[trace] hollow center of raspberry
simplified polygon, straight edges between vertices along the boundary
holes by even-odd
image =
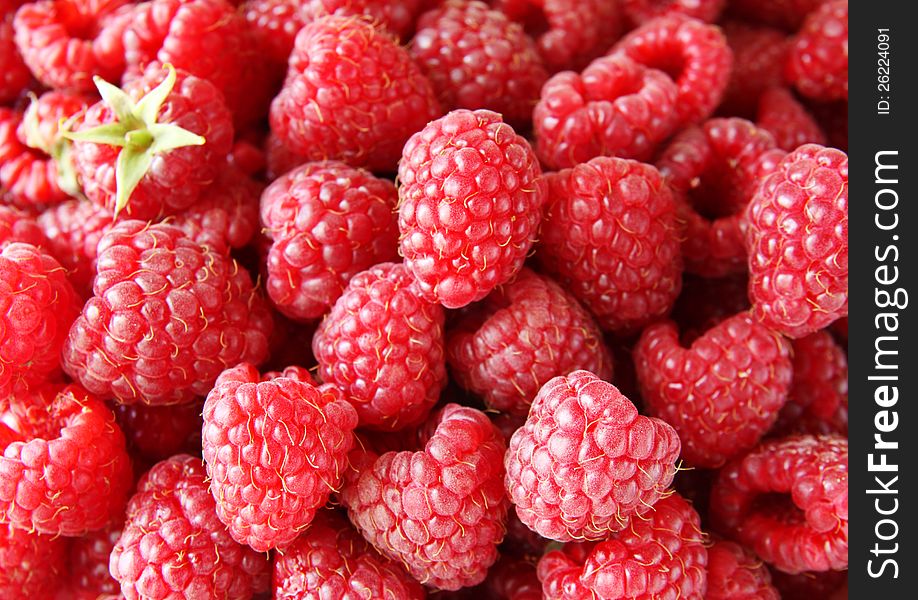
[[[689,191],[689,199],[693,207],[700,215],[709,220],[714,220],[731,216],[742,210],[747,200],[741,192],[734,177],[731,175],[729,166],[712,166],[698,178]]]
[[[753,502],[750,513],[762,515],[789,526],[805,524],[806,520],[805,513],[798,508],[793,502],[789,494],[783,493],[767,493],[759,495]]]
[[[60,2],[57,7],[59,20],[64,27],[68,35],[74,39],[91,41],[96,38],[98,31],[98,24],[97,20],[81,13],[77,9],[75,3],[67,2]]]
[[[533,38],[537,38],[550,30],[551,26],[540,2],[532,0],[507,0],[500,5],[505,13],[513,20],[522,24],[525,32]]]

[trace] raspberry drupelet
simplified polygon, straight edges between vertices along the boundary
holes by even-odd
[[[708,563],[706,600],[781,600],[781,596],[772,584],[770,573],[765,565],[755,554],[745,547],[727,540],[717,540],[708,549]]]
[[[8,523],[0,523],[0,597],[13,599],[26,598],[41,600],[53,598],[65,579],[69,566],[67,558],[68,539],[64,537],[41,534],[16,527]],[[0,431],[0,447],[3,445],[2,439],[3,435]],[[0,430],[6,426],[0,423]]]
[[[848,0],[836,0],[829,2],[825,2],[806,17],[801,29],[797,34],[788,52],[785,75],[801,94],[814,100],[825,101],[848,99]]]

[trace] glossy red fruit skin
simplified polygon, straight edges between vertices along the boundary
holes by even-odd
[[[671,426],[660,420],[639,415],[635,406],[611,384],[583,370],[548,380],[533,402],[526,423],[513,434],[505,458],[505,488],[520,520],[543,537],[559,541],[601,540],[641,519],[665,493],[675,474],[675,464],[680,452],[680,439]]]
[[[311,346],[319,365],[319,374],[324,382],[336,385],[356,410],[362,427],[386,431],[393,431],[417,426],[425,420],[447,382],[444,342],[444,313],[441,307],[419,297],[412,277],[401,263],[381,263],[355,276],[316,332]]]
[[[175,85],[158,113],[157,122],[179,126],[206,139],[206,144],[181,147],[156,156],[155,164],[143,177],[130,196],[128,204],[120,214],[128,218],[156,220],[188,208],[200,198],[203,191],[218,175],[232,146],[233,130],[232,117],[218,89],[208,81],[184,71],[176,71],[177,79]],[[77,140],[73,146],[73,161],[85,194],[90,200],[111,210],[115,208],[117,188],[116,163],[121,147]],[[166,70],[158,63],[153,63],[141,78],[128,82],[125,90],[135,102],[160,83],[166,75]],[[100,101],[89,108],[77,131],[81,131],[116,121],[114,111],[104,102]]]
[[[48,241],[38,224],[33,216],[14,207],[4,205],[0,205],[0,247],[9,243],[18,242],[29,244],[35,247],[47,247]]]
[[[28,598],[35,600],[44,600],[52,598],[62,584],[68,569],[67,553],[68,539],[63,537],[42,534],[15,527],[3,522],[0,526],[0,596],[11,599]]]
[[[671,322],[656,324],[645,329],[635,347],[634,358],[643,397],[653,415],[672,424],[682,441],[682,456],[689,465],[707,468],[715,468],[751,449],[773,425],[787,399],[793,374],[790,343],[756,322],[748,313],[741,313],[723,321],[697,338],[686,348],[680,344],[678,328]]]
[[[793,83],[797,90],[806,97],[816,100],[825,101],[848,99],[848,0],[834,0],[821,5],[807,16],[788,53],[785,74],[788,81]]]
[[[678,125],[676,113],[678,89],[668,75],[660,70],[649,68],[622,55],[597,58],[580,73],[566,71],[555,75],[546,83],[533,113],[533,119],[539,157],[548,166],[555,169],[572,167],[597,156],[613,156],[649,161],[658,144],[673,133]]]
[[[87,200],[69,200],[48,208],[38,216],[37,221],[48,241],[48,250],[66,270],[67,277],[81,298],[86,298],[92,296],[92,285],[96,270],[97,245],[101,238],[115,223],[110,210]]]
[[[749,257],[749,293],[755,318],[768,327],[791,338],[798,338],[814,332],[847,315],[848,305],[848,156],[839,150],[808,143],[787,155],[762,182],[746,211],[746,244]]]
[[[328,598],[343,598],[356,591],[372,598],[395,598],[405,600],[422,600],[426,595],[422,586],[407,573],[403,566],[380,555],[353,527],[343,516],[330,510],[322,510],[316,516],[309,529],[281,554],[275,558],[273,570],[273,597],[279,600],[297,600],[305,597]]]
[[[367,19],[373,23],[375,27],[386,30],[405,41],[413,30],[419,13],[425,9],[425,4],[431,4],[425,0],[402,0],[396,3],[389,0],[306,0],[301,2],[304,19],[308,22],[330,14],[342,16],[355,16]]]
[[[326,504],[331,493],[340,488],[342,476],[347,467],[347,455],[354,443],[352,432],[357,424],[357,414],[333,386],[318,388],[296,377],[279,376],[262,379],[254,365],[243,363],[222,373],[208,396],[203,409],[203,453],[211,489],[217,505],[217,515],[226,526],[233,539],[260,552],[286,548],[311,523],[316,511]]]
[[[622,8],[625,14],[632,23],[640,25],[654,18],[674,14],[689,16],[705,22],[711,23],[716,22],[726,3],[725,0],[666,0],[662,2],[655,0],[621,0]]]
[[[0,189],[5,191],[10,203],[24,208],[39,209],[47,205],[59,203],[67,199],[67,195],[59,186],[57,165],[43,151],[31,148],[19,138],[17,132],[22,121],[22,115],[18,111],[0,106]]]
[[[398,232],[395,212],[397,193],[395,185],[388,180],[376,177],[369,172],[334,161],[305,164],[294,168],[271,183],[261,196],[261,220],[265,232],[272,242],[267,258],[267,291],[277,309],[289,318],[301,321],[317,319],[327,313],[341,295],[351,277],[379,263],[396,260],[398,256]]]
[[[594,315],[603,329],[618,332],[633,332],[668,313],[681,290],[682,259],[676,210],[671,190],[655,167],[635,161],[616,158],[599,157],[570,169],[548,175],[548,198],[536,257],[545,271],[553,277]]]
[[[60,390],[47,406],[27,407],[30,420],[21,424],[21,440],[7,445],[0,461],[0,521],[11,522],[17,527],[52,535],[77,536],[99,529],[118,519],[124,508],[133,478],[123,436],[110,409],[77,385],[69,385]]]
[[[423,15],[409,49],[411,55],[431,82],[443,107],[447,110],[459,108],[473,109],[486,108],[502,114],[506,121],[515,125],[524,125],[531,121],[533,109],[548,75],[532,39],[526,35],[521,25],[512,21],[504,13],[489,8],[486,3],[451,0],[438,8]]]
[[[506,448],[500,433],[481,411],[448,403],[421,428],[419,438],[424,447],[417,451],[386,452],[380,456],[369,450],[356,450],[350,455],[354,472],[347,474],[341,496],[351,521],[369,542],[385,556],[402,562],[412,576],[423,584],[442,590],[455,590],[481,583],[498,556],[497,547],[504,535],[504,521],[509,504],[503,491],[502,459]]]
[[[612,381],[613,368],[611,356],[603,341],[602,334],[590,314],[570,295],[551,279],[524,268],[514,280],[498,288],[483,301],[483,306],[455,324],[447,337],[448,360],[452,374],[462,386],[482,398],[488,408],[525,417],[534,398],[543,384],[553,377],[581,369],[596,373],[602,379]]]
[[[14,41],[14,31],[12,23],[12,17],[0,13],[0,103],[6,104],[15,100],[32,81],[32,76],[30,71],[23,61]]]
[[[79,312],[79,302],[73,287],[66,278],[65,271],[55,259],[43,250],[26,243],[16,242],[7,244],[0,249],[0,407],[16,385],[36,384],[51,378],[60,372],[60,352],[71,325]]]
[[[404,147],[398,173],[400,250],[407,267],[417,281],[421,296],[449,308],[458,308],[482,299],[497,286],[512,278],[520,269],[536,238],[546,193],[539,164],[530,145],[494,112],[482,110],[456,110],[428,125],[410,138]]]
[[[65,370],[93,392],[127,405],[138,402],[155,405],[186,403],[209,392],[218,375],[229,366],[244,362],[258,363],[266,358],[273,322],[267,304],[254,288],[249,275],[232,259],[189,240],[181,230],[168,224],[150,224],[135,220],[120,221],[98,242],[98,273],[94,283],[94,296],[88,300],[72,328],[62,354]]]
[[[71,541],[69,551],[70,583],[71,588],[76,594],[78,599],[83,598],[87,600],[97,599],[101,596],[119,594],[120,588],[118,582],[113,579],[109,571],[109,557],[121,535],[120,522],[117,526],[90,533],[80,538]]]
[[[765,561],[781,571],[793,574],[808,571],[845,570],[848,566],[848,440],[838,435],[822,436],[803,435],[768,441],[723,469],[712,489],[710,515],[715,528],[752,550]],[[783,503],[775,500],[765,505],[755,501],[765,493],[773,499],[780,495],[784,497]]]
[[[538,562],[538,578],[542,582],[543,598],[549,600],[578,600],[582,598],[625,598],[637,600],[651,600],[657,598],[682,598],[688,600],[700,600],[705,597],[708,555],[698,513],[680,496],[674,492],[659,500],[645,518],[633,520],[630,527],[604,541],[568,543],[560,550],[548,551]]]
[[[296,35],[306,21],[303,14],[302,3],[298,0],[248,0],[240,5],[240,10],[257,45],[267,56],[274,63],[283,70],[286,66],[290,54],[293,48]]]
[[[732,53],[720,28],[689,17],[678,15],[672,15],[651,20],[629,33],[616,44],[611,54],[621,54],[649,68],[658,68],[670,74],[678,88],[676,111],[679,124],[684,126],[707,118],[719,104],[728,83],[733,61]]]
[[[298,32],[284,87],[272,103],[270,113],[271,129],[291,151],[313,161],[336,160],[375,171],[390,172],[395,169],[401,149],[408,137],[440,114],[440,108],[431,85],[405,49],[399,46],[386,32],[375,29],[369,21],[358,17],[326,16],[313,21]]]
[[[182,597],[218,597],[230,600],[249,600],[256,592],[267,591],[270,580],[270,564],[264,555],[234,542],[218,518],[201,459],[182,454],[156,464],[141,479],[127,509],[127,517],[122,533],[111,554],[109,565],[111,574],[119,583],[121,592],[127,600],[138,600],[143,597],[166,597],[169,593]],[[188,556],[201,557],[192,562]]]
[[[781,600],[781,596],[771,582],[771,576],[765,564],[748,549],[731,541],[717,540],[708,549],[708,567],[706,600]]]

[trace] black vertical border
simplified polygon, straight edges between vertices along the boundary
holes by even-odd
[[[891,0],[851,0],[849,4],[849,168],[850,172],[849,219],[849,352],[850,426],[849,483],[849,598],[905,599],[918,597],[918,573],[916,528],[918,469],[916,398],[918,367],[914,346],[918,341],[911,303],[918,303],[918,212],[915,208],[918,171],[915,113],[918,109],[915,79],[918,68],[918,28],[910,17],[914,3]],[[897,411],[898,425],[894,432],[883,434],[885,439],[899,442],[898,450],[886,452],[888,461],[899,465],[899,479],[892,487],[898,490],[898,510],[891,517],[899,528],[895,539],[884,541],[877,536],[877,523],[885,517],[877,512],[875,501],[880,496],[867,492],[878,487],[873,474],[868,469],[868,455],[874,452],[875,418],[883,408],[874,401],[878,382],[868,380],[874,371],[875,341],[883,332],[875,327],[876,314],[890,309],[879,309],[875,300],[877,258],[875,252],[893,243],[899,251],[898,267],[898,285],[909,292],[909,307],[899,311],[898,352],[898,403],[889,409]],[[875,193],[885,186],[874,183],[875,153],[886,150],[898,150],[898,183],[894,185],[899,201],[896,211],[901,222],[896,232],[880,230],[875,224]],[[890,91],[878,89],[878,28],[889,28]],[[893,579],[891,564],[878,579],[868,574],[869,560],[877,571],[884,558],[892,558],[898,565],[898,577]],[[878,114],[878,101],[890,95],[889,115]],[[895,554],[874,554],[875,544],[892,549],[898,543]],[[887,538],[895,528],[887,522],[879,530]],[[892,494],[883,496],[881,508],[891,507]]]

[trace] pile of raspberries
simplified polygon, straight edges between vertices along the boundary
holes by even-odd
[[[0,0],[0,598],[14,600],[403,599],[462,600],[828,600],[846,598],[848,558],[848,157],[848,1],[839,0]]]

